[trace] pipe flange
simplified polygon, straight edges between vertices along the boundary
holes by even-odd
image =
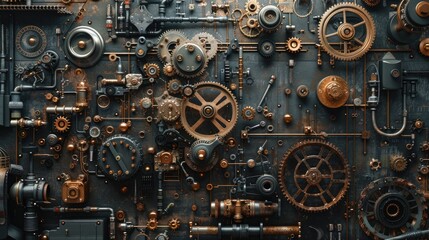
[[[90,67],[96,64],[101,57],[103,53],[104,47],[104,41],[101,35],[94,29],[90,27],[84,26],[80,26],[72,30],[66,37],[65,43],[66,55],[69,60],[74,64],[79,67],[84,68]]]

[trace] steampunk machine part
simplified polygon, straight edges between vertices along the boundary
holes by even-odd
[[[69,0],[0,0],[0,240],[16,239],[29,240],[79,239],[94,240],[285,240],[382,240],[429,239],[427,204],[429,197],[429,30],[429,0],[343,0],[138,0],[73,1]]]
[[[316,212],[326,210],[330,208],[343,198],[349,186],[350,175],[348,163],[340,150],[335,146],[327,142],[319,140],[308,140],[297,143],[289,150],[285,154],[279,166],[279,172],[278,176],[281,190],[283,194],[291,204],[305,211]]]
[[[375,39],[376,31],[374,21],[369,12],[362,7],[353,3],[341,3],[335,5],[330,8],[323,14],[319,24],[318,31],[319,40],[325,51],[331,56],[336,59],[347,61],[357,60],[367,53],[371,48]]]

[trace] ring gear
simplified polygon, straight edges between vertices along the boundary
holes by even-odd
[[[171,30],[164,32],[160,37],[158,41],[158,58],[165,63],[170,63],[171,61],[171,54],[174,49],[177,45],[181,44],[188,40],[184,33],[180,31],[176,30]]]
[[[254,38],[258,36],[262,32],[262,28],[259,26],[258,19],[258,15],[253,13],[246,13],[242,15],[238,21],[239,21],[239,28],[241,33],[245,36],[250,38]]]
[[[393,177],[384,177],[376,180],[372,182],[361,192],[360,199],[358,206],[358,218],[360,226],[367,236],[377,240],[385,239],[404,234],[417,231],[424,228],[426,224],[427,214],[427,208],[424,197],[421,192],[417,191],[415,185],[404,179]]]
[[[305,211],[312,212],[318,212],[330,209],[343,198],[349,186],[349,180],[350,174],[347,161],[340,150],[332,144],[321,140],[315,139],[298,142],[287,151],[279,165],[279,172],[278,177],[281,191],[291,204]]]
[[[248,0],[245,5],[245,10],[248,12],[254,13],[258,13],[261,7],[260,3],[256,0]]]
[[[160,68],[158,64],[154,63],[146,63],[145,65],[144,63],[143,69],[148,78],[158,78],[160,74]]]
[[[208,60],[209,60],[215,57],[217,53],[218,47],[218,43],[214,36],[209,33],[205,32],[202,32],[197,34],[192,38],[193,43],[194,42],[199,42],[203,46],[206,51],[206,53]]]
[[[301,39],[294,37],[292,37],[288,39],[286,43],[286,50],[291,53],[297,53],[301,51],[302,47],[302,43]]]
[[[406,170],[408,164],[406,159],[401,155],[399,154],[395,155],[392,155],[390,158],[390,166],[393,171],[398,172],[402,172]]]
[[[67,132],[70,128],[71,124],[69,119],[68,118],[63,116],[60,116],[56,118],[54,122],[54,126],[57,131],[61,133]]]
[[[214,139],[217,136],[223,137],[229,133],[234,127],[237,121],[238,115],[238,106],[235,98],[228,88],[216,82],[201,82],[196,84],[192,96],[185,98],[182,104],[181,121],[184,128],[188,134],[197,139],[210,140]]]
[[[197,77],[202,75],[206,68],[208,63],[208,59],[204,48],[200,44],[199,42],[188,41],[181,44],[174,49],[172,53],[172,63],[175,70],[178,75],[187,78],[192,78]]]
[[[332,57],[339,60],[350,61],[357,60],[369,51],[375,39],[376,34],[374,21],[369,12],[359,5],[352,3],[339,3],[331,7],[322,15],[318,29],[318,34],[319,40],[324,50]],[[358,36],[359,32],[362,36]]]
[[[254,119],[256,112],[254,108],[250,106],[247,106],[243,108],[241,112],[242,117],[244,120],[248,120],[249,121]]]

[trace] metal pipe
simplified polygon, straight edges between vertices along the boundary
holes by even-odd
[[[416,239],[425,236],[429,236],[429,230],[424,230],[420,231],[412,232],[404,234],[390,238],[386,239],[387,240],[397,240],[412,239]]]

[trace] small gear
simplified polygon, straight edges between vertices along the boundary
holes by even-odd
[[[286,43],[286,50],[291,53],[299,53],[301,51],[302,47],[302,43],[301,39],[294,37],[292,37],[288,39]]]
[[[158,64],[154,63],[146,63],[145,65],[144,63],[143,70],[144,70],[146,75],[150,78],[158,78],[160,74],[160,68]]]
[[[167,77],[171,77],[175,75],[176,73],[172,64],[170,63],[166,63],[163,68],[163,71],[164,75],[169,76]]]
[[[339,60],[348,61],[353,61],[358,59],[367,53],[372,46],[376,36],[375,22],[369,12],[362,7],[354,3],[343,2],[332,6],[322,15],[318,28],[318,34],[319,40],[324,50],[332,57]]]
[[[254,38],[258,36],[259,36],[262,31],[262,29],[259,24],[258,19],[258,15],[250,12],[244,14],[239,18],[238,23],[240,32],[245,36],[250,38]]]
[[[182,99],[178,98],[168,95],[168,91],[166,91],[159,97],[155,98],[156,101],[158,106],[158,120],[163,120],[169,122],[175,121],[179,118],[180,114]]]
[[[374,7],[378,6],[381,2],[381,0],[362,0],[366,5],[370,7]]]
[[[54,122],[54,126],[55,128],[58,132],[63,133],[69,130],[71,124],[68,118],[63,116],[60,116],[56,118]]]
[[[244,120],[248,120],[249,121],[254,119],[256,112],[254,108],[250,106],[247,106],[243,108],[241,112],[242,117]]]
[[[399,154],[395,154],[397,155],[392,155],[390,158],[390,166],[393,171],[398,172],[402,172],[406,170],[408,164],[406,158]]]
[[[196,34],[192,39],[193,42],[200,42],[206,51],[207,58],[210,60],[216,56],[218,47],[218,43],[214,36],[209,33],[205,32],[203,32]]]
[[[200,42],[187,41],[175,48],[172,53],[172,63],[177,74],[183,77],[188,78],[194,78],[202,75],[207,67],[208,62],[208,58],[206,54],[205,49],[201,46]]]
[[[40,28],[33,25],[29,25],[22,28],[17,32],[15,40],[15,45],[18,52],[25,57],[29,58],[33,58],[41,55],[44,51],[47,45],[47,37],[45,32]]]
[[[171,54],[177,45],[181,44],[188,40],[184,33],[180,31],[176,30],[171,30],[164,32],[160,37],[158,41],[158,55],[159,59],[165,63],[170,63],[171,61]]]
[[[175,230],[177,230],[180,226],[180,220],[177,218],[171,218],[173,219],[169,220],[168,225],[170,229],[174,231]]]
[[[262,56],[267,58],[273,56],[276,50],[276,46],[275,45],[272,41],[264,39],[258,42],[258,53]]]
[[[260,3],[256,0],[248,0],[245,5],[245,10],[248,12],[254,13],[258,13],[261,7]]]
[[[369,163],[370,169],[374,171],[378,171],[380,168],[381,170],[382,164],[378,159],[374,159],[373,157]]]
[[[180,80],[178,79],[174,79],[170,80],[167,84],[167,91],[171,94],[176,94],[180,92],[182,85]]]

